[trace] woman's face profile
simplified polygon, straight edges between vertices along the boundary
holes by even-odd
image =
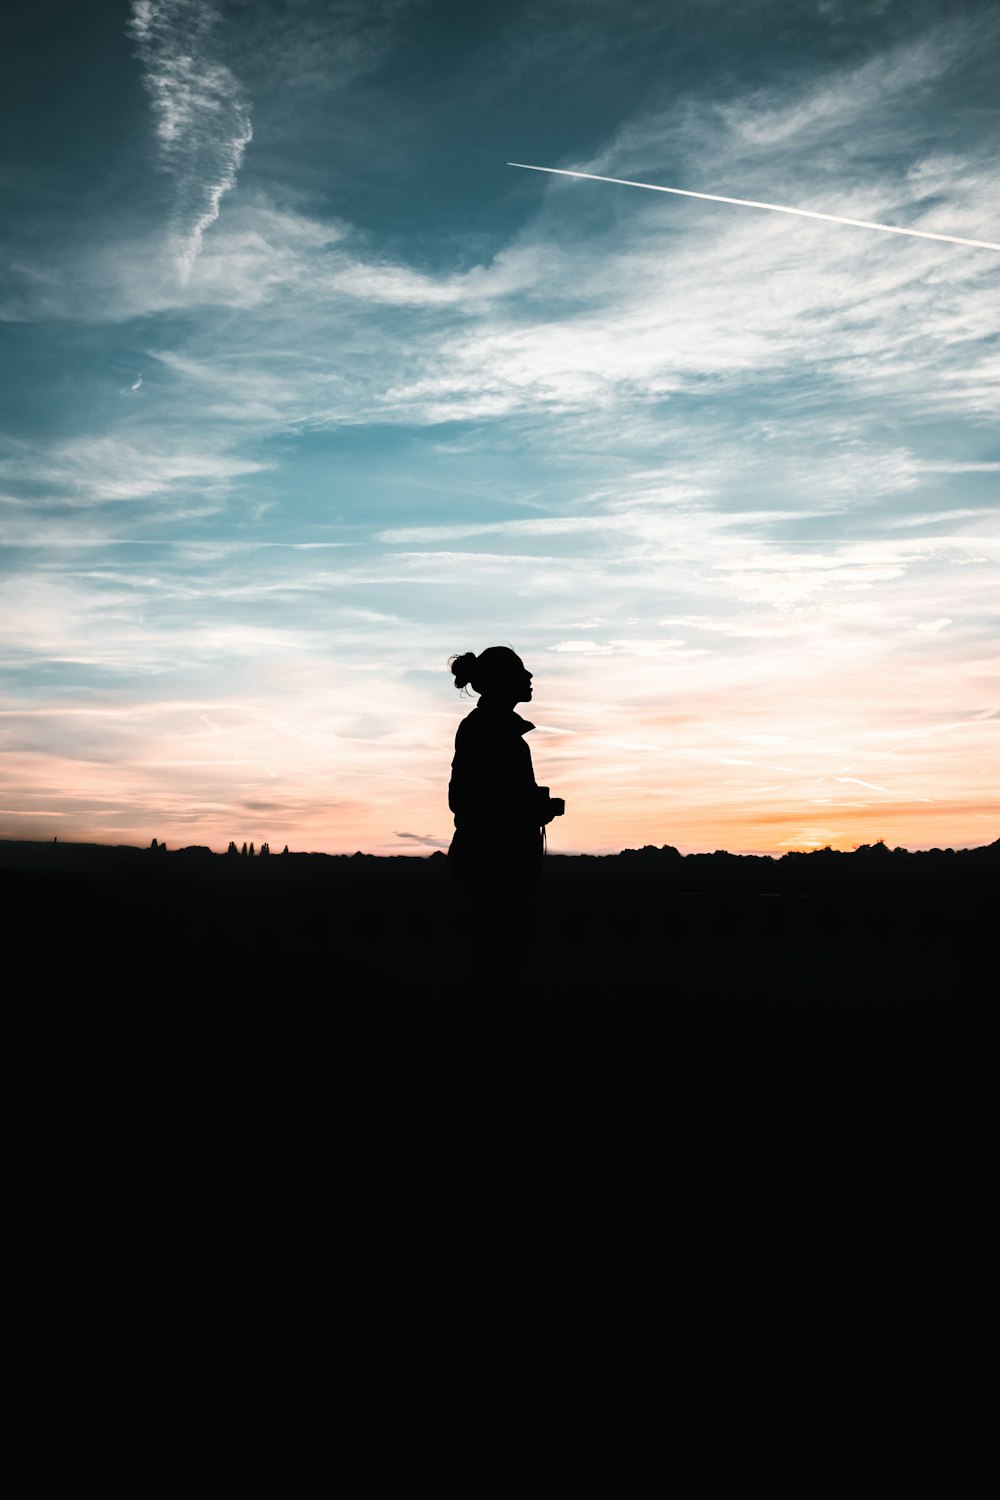
[[[510,653],[509,658],[504,660],[502,676],[498,675],[490,689],[489,696],[495,696],[513,704],[530,701],[532,694],[532,673],[526,669],[522,661],[514,653]]]
[[[512,683],[517,694],[514,702],[529,702],[532,696],[532,680],[533,674],[525,668],[523,663],[517,658],[517,666],[512,673]]]
[[[511,705],[521,702],[529,702],[532,696],[532,673],[528,671],[516,653],[505,648],[499,648],[484,654],[483,667],[488,666],[488,671],[483,671],[480,677],[480,691],[488,701],[505,702]]]

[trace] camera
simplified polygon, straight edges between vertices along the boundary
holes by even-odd
[[[544,825],[557,816],[565,814],[565,803],[563,798],[554,798],[550,796],[548,787],[538,787],[538,807],[540,820]]]

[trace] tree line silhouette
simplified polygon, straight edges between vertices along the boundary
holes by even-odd
[[[612,854],[547,854],[544,887],[552,891],[727,890],[771,894],[815,891],[957,889],[995,884],[1000,876],[1000,838],[989,845],[960,849],[950,847],[911,851],[901,847],[891,848],[881,839],[845,852],[830,847],[772,855],[734,854],[724,850],[683,854],[673,845],[649,845]],[[266,858],[276,880],[318,880],[375,889],[382,882],[398,888],[451,890],[447,858],[441,850],[429,855],[330,854],[282,849],[281,856],[272,856],[269,843],[231,842],[223,855],[203,845],[190,845],[168,852],[166,843],[154,838],[147,850],[125,845],[0,840],[0,870],[30,872],[95,871],[146,866],[149,854],[157,854],[156,869],[211,868],[224,880],[224,871],[251,859],[263,871]]]

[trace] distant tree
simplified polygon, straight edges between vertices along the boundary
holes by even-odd
[[[248,854],[248,847],[246,842],[244,841],[242,848],[242,857],[246,857]]]
[[[289,850],[288,845],[286,844],[282,851],[284,855],[289,855]]]
[[[255,853],[255,849],[252,840],[249,846],[249,856],[254,857]]]
[[[227,852],[228,855],[233,856],[239,856],[239,850],[234,840],[230,840]]]
[[[158,841],[156,837],[153,837],[151,843],[150,848],[154,850],[158,849]]]

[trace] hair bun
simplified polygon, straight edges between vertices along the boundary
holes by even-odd
[[[465,688],[470,682],[475,671],[477,659],[475,653],[468,652],[451,658],[450,665],[455,681],[455,686],[459,689]]]

